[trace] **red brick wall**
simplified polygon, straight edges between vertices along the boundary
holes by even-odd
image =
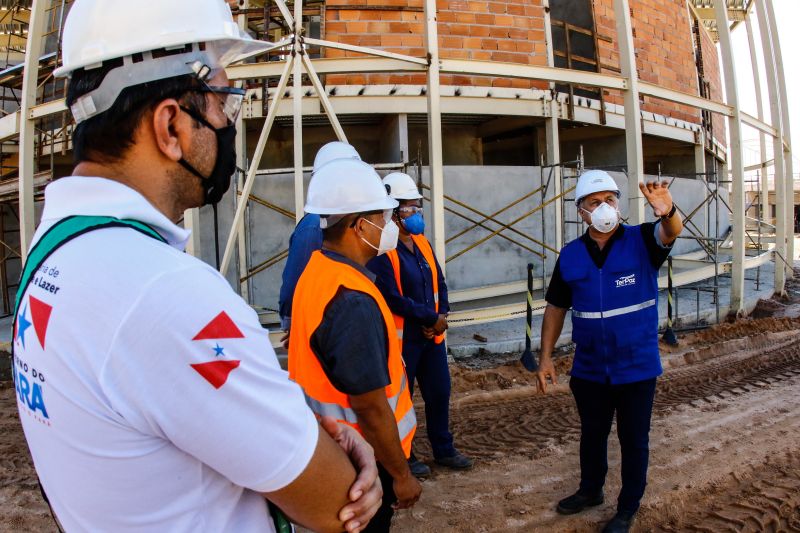
[[[695,95],[699,94],[689,15],[685,0],[630,0],[630,7],[638,74],[641,80]],[[611,38],[612,42],[601,39],[599,43],[599,56],[601,64],[612,68],[603,68],[603,72],[618,72],[619,60],[613,0],[594,0],[596,21],[598,34]],[[700,112],[692,108],[645,96],[642,106],[643,110],[697,123],[700,118]],[[619,104],[623,103],[618,95],[611,94],[607,100]]]
[[[467,59],[546,65],[543,0],[437,0],[440,55],[444,58]],[[692,94],[699,94],[690,19],[685,0],[630,0],[638,73],[642,80]],[[424,56],[424,17],[422,0],[326,0],[324,39],[421,57]],[[595,17],[599,36],[598,56],[603,72],[619,72],[619,57],[612,0],[594,0]],[[327,82],[333,84],[426,84],[425,74],[382,74],[328,75]],[[460,85],[546,88],[544,83],[500,78],[442,75],[442,84]],[[700,112],[693,108],[645,97],[641,109],[696,123],[700,123]],[[714,46],[705,34],[703,47],[707,78],[712,82],[712,97],[720,99],[719,67]],[[326,48],[325,57],[353,57],[359,54]],[[606,101],[622,104],[619,93],[608,92]],[[724,131],[717,117],[714,127],[716,132]],[[384,9],[359,9],[359,6],[381,7]]]
[[[481,60],[542,65],[546,65],[546,48],[544,34],[544,13],[541,0],[437,0],[440,56],[444,58]],[[354,9],[326,9],[325,39],[351,44],[384,49],[392,52],[424,57],[424,17],[422,0],[327,0],[326,6],[348,6]],[[371,84],[423,84],[427,81],[423,74],[370,74],[351,76],[328,76],[328,83]],[[522,88],[545,87],[545,83],[499,78],[442,75],[442,84],[455,85],[516,87]],[[328,49],[324,57],[354,57],[360,54]],[[358,5],[397,6],[397,9],[358,9]]]

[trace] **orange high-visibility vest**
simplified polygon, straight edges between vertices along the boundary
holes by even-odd
[[[438,315],[439,309],[438,276],[438,272],[432,248],[428,240],[422,235],[413,235],[412,233],[411,237],[414,243],[418,248],[429,265],[432,273],[432,280],[433,294],[435,305],[435,310]],[[392,265],[397,286],[402,297],[403,294],[400,270],[400,260],[397,250],[391,250],[386,254]],[[398,336],[402,342],[403,337],[404,319],[402,316],[394,314],[394,321]],[[444,333],[433,338],[436,344],[441,344],[445,338]]]
[[[357,415],[351,407],[349,396],[334,387],[311,348],[311,337],[322,322],[326,308],[341,287],[365,293],[374,299],[380,308],[385,324],[388,337],[388,365],[390,384],[385,387],[386,397],[394,414],[403,450],[408,458],[416,428],[416,419],[409,391],[399,340],[395,335],[392,314],[377,287],[363,274],[351,266],[328,258],[321,251],[315,251],[299,280],[294,294],[288,356],[289,377],[303,388],[307,404],[318,417],[329,416],[360,431]],[[353,324],[353,328],[358,328],[360,324]]]

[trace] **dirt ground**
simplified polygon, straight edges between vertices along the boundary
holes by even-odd
[[[679,333],[679,346],[661,346],[665,372],[658,384],[651,436],[651,464],[647,491],[633,531],[752,532],[800,531],[800,283],[794,281],[789,284],[790,299],[762,301],[751,317],[692,333]],[[564,517],[554,513],[555,502],[577,489],[579,424],[575,407],[567,385],[571,354],[567,352],[556,360],[561,383],[545,396],[536,394],[534,376],[517,363],[517,356],[483,356],[453,367],[452,426],[458,448],[476,459],[476,468],[461,474],[434,468],[434,475],[424,483],[423,497],[414,509],[397,513],[394,530],[399,532],[484,531],[595,532],[612,516],[619,486],[619,448],[613,431],[609,443],[609,471],[605,504],[575,516]],[[17,416],[12,383],[0,380],[0,531],[50,531],[55,530],[38,490]],[[429,461],[430,451],[424,436],[424,416],[420,416],[420,437],[416,442],[417,456]]]

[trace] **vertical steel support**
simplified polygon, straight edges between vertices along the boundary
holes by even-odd
[[[786,177],[783,145],[784,129],[776,70],[778,66],[773,51],[773,41],[764,0],[757,0],[755,3],[764,56],[772,125],[777,130],[777,136],[773,138],[773,146],[774,158],[773,162],[776,215],[775,225],[776,229],[776,251],[779,256],[775,258],[775,274],[774,289],[776,294],[783,296],[785,292],[786,269],[781,258],[787,258],[788,245],[787,240],[788,233],[786,211],[787,202],[781,193],[785,188]]]
[[[551,97],[549,104],[549,112],[545,122],[546,164],[551,165],[557,165],[561,162],[560,151],[559,122],[560,108],[557,97],[555,83],[551,82],[549,85]],[[559,250],[564,246],[563,225],[563,201],[558,201],[553,203],[554,218],[553,222],[554,234],[554,248]],[[549,0],[544,0],[545,15],[544,20],[547,60],[547,65],[554,68],[554,52],[550,14]],[[552,168],[553,173],[552,177],[553,195],[558,198],[561,194],[563,189],[561,167],[556,166]]]
[[[694,147],[695,171],[698,175],[703,174],[703,179],[707,179],[707,176],[705,176],[706,170],[705,137],[705,133],[701,127],[700,131],[696,132],[696,141]]]
[[[19,202],[20,244],[22,261],[26,260],[35,228],[34,192],[35,156],[35,139],[36,135],[35,120],[30,118],[31,108],[36,105],[40,56],[43,48],[42,38],[44,31],[46,15],[45,11],[49,2],[45,0],[33,0],[31,11],[25,57],[20,118],[19,155]]]
[[[714,4],[726,91],[727,103],[733,110],[733,114],[728,117],[730,140],[730,163],[732,174],[732,183],[730,203],[732,214],[733,237],[730,306],[731,313],[741,316],[745,313],[744,302],[745,217],[744,178],[744,167],[742,157],[742,138],[741,115],[730,31],[727,13],[727,0],[714,0]]]
[[[410,160],[410,152],[408,130],[408,116],[405,112],[397,115],[398,137],[400,156],[400,163],[407,164]]]
[[[787,227],[787,262],[792,265],[794,254],[794,179],[788,99],[782,56],[777,24],[772,0],[765,0],[772,43],[776,63],[775,68],[777,76],[779,95],[781,106],[782,130],[782,145],[784,152],[785,176],[785,195],[784,199],[786,204],[785,214]],[[787,277],[793,278],[793,269],[787,265]]]
[[[185,249],[186,253],[194,257],[199,258],[201,257],[201,247],[200,230],[201,226],[200,219],[199,208],[194,208],[185,211],[183,220],[184,224],[184,228],[191,231],[191,235]]]
[[[245,172],[237,172],[236,194],[232,197],[234,213],[239,203],[243,201],[244,214],[243,225],[247,226],[249,215],[249,199],[244,196],[238,196],[239,192],[243,190],[248,167],[247,152],[247,133],[244,114],[240,112],[237,118],[237,136],[236,140],[237,158],[237,167]],[[248,264],[247,256],[248,252],[247,241],[248,235],[246,231],[240,231],[237,237],[237,244],[239,280],[245,280],[238,283],[241,296],[248,302],[250,301],[249,295]],[[240,29],[247,31],[247,17],[246,13],[249,8],[250,0],[245,0],[241,8],[245,12],[237,17]],[[261,96],[265,102],[268,98],[268,92]]]
[[[757,118],[762,121],[764,120],[763,106],[763,98],[760,80],[760,72],[750,12],[745,19],[754,83],[757,109]],[[761,214],[758,220],[763,220],[767,216],[769,204],[769,198],[768,167],[766,163],[766,134],[763,132],[759,132],[759,146],[760,180],[758,193],[760,201],[760,210]]]
[[[629,223],[638,224],[644,222],[645,218],[644,208],[644,199],[638,186],[644,177],[643,163],[642,132],[638,85],[638,76],[633,38],[629,4],[628,0],[614,0],[614,8],[616,23],[617,39],[619,47],[621,75],[627,80],[627,87],[624,93],[625,123],[629,204]]]
[[[444,193],[440,87],[440,71],[436,0],[425,0],[424,7],[426,21],[425,30],[425,43],[429,61],[427,85],[428,120],[429,164],[431,195],[432,227],[432,236],[434,249],[443,270],[446,260],[446,242],[444,212]]]
[[[295,38],[293,52],[294,60],[293,81],[293,129],[294,167],[294,188],[296,221],[299,222],[303,215],[304,199],[303,164],[302,129],[302,121],[303,117],[302,110],[302,71],[303,67],[301,55],[305,53],[301,40],[302,30],[302,0],[295,0],[294,26]]]

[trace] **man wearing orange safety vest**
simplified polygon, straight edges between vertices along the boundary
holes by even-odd
[[[413,179],[407,174],[396,172],[386,176],[383,182],[392,198],[399,201],[399,207],[394,210],[394,218],[400,229],[399,244],[396,249],[369,262],[368,268],[377,275],[376,283],[394,316],[395,326],[403,347],[402,351],[411,392],[416,378],[425,402],[426,428],[436,464],[454,469],[467,469],[472,467],[472,460],[457,451],[453,444],[453,437],[449,429],[449,405],[451,386],[444,335],[447,326],[448,300],[445,280],[430,244],[424,235],[424,219],[422,213],[422,197]],[[410,467],[415,476],[422,478],[430,476],[430,468],[411,454]]]
[[[372,166],[355,159],[341,159],[324,166],[313,176],[309,186],[305,212],[319,215],[323,234],[323,248],[313,253],[299,280],[293,297],[288,365],[290,377],[303,388],[308,405],[319,416],[332,416],[341,423],[356,428],[374,448],[384,492],[383,505],[364,531],[389,531],[393,510],[412,507],[420,497],[421,487],[406,464],[417,424],[392,313],[374,282],[374,276],[366,267],[367,261],[396,248],[399,231],[392,218],[392,210],[399,204],[389,196]]]

